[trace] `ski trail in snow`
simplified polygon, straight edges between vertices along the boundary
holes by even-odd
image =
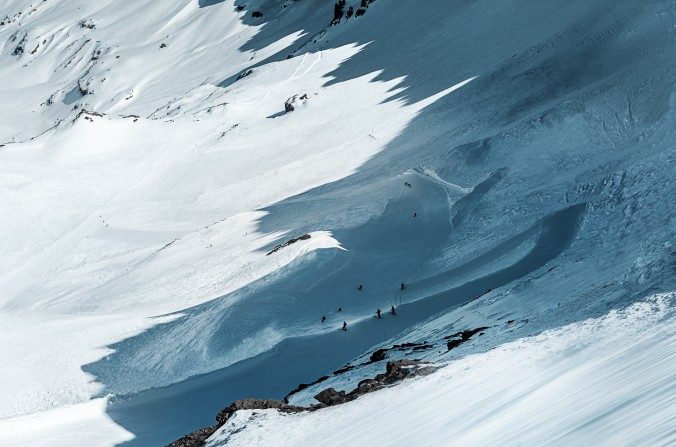
[[[284,85],[307,74],[322,58],[322,52],[321,50],[314,54],[314,58],[312,62],[301,72],[301,70],[305,65],[308,58],[308,53],[303,54],[302,59],[296,67],[291,75],[286,78],[283,82],[277,83],[271,88],[265,91],[258,100],[257,104],[263,103],[271,93],[279,89]],[[283,98],[282,102],[287,99]]]
[[[470,188],[465,188],[460,186],[456,184],[451,183],[442,179],[434,170],[427,168],[421,165],[418,165],[412,169],[412,173],[413,172],[422,177],[442,186],[450,192],[457,196],[463,196],[471,192],[473,190]]]

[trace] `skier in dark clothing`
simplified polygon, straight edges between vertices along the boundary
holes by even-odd
[[[342,307],[339,307],[338,310],[338,312],[342,312]]]
[[[363,290],[363,286],[361,283],[358,287],[359,288],[356,290],[361,291]]]
[[[396,310],[394,306],[391,306],[390,312],[392,315],[396,315]]]
[[[321,321],[321,323],[324,323],[326,321],[326,317],[324,316],[322,316]]]
[[[417,217],[417,212],[414,212],[413,218],[414,216],[414,218]]]
[[[400,286],[400,290],[404,290],[406,287],[404,283],[402,282]]]
[[[347,331],[347,323],[345,322],[343,322],[342,329],[340,330]]]
[[[381,318],[381,310],[378,308],[376,312],[376,316],[377,318]]]

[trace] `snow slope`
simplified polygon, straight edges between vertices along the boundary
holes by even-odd
[[[652,295],[674,291],[673,159],[674,153],[674,4],[666,0],[495,2],[377,0],[361,15],[328,27],[334,10],[332,1],[232,0],[134,1],[6,0],[0,14],[0,112],[0,356],[0,444],[14,445],[28,425],[42,425],[46,446],[58,434],[79,432],[78,445],[160,445],[211,422],[218,409],[243,396],[282,398],[300,382],[310,382],[379,347],[436,337],[434,352],[416,353],[437,362],[476,352],[501,352],[501,345],[526,337],[536,350],[537,334],[626,308]],[[441,336],[466,327],[506,325],[507,320],[527,321],[446,353]],[[384,365],[380,363],[329,379],[336,387],[347,387]],[[398,317],[373,320],[374,310],[398,306]],[[287,98],[308,94],[291,113],[283,114]],[[311,236],[267,255],[276,245],[305,234]],[[567,365],[586,365],[590,357],[572,356]],[[622,353],[609,355],[622,375]],[[539,371],[527,367],[513,372],[538,377]],[[314,388],[293,398],[309,403]],[[90,422],[101,428],[95,433],[80,433]],[[672,337],[654,349],[673,350]],[[345,321],[350,325],[347,335],[336,330]],[[636,367],[650,368],[650,357]]]
[[[236,413],[207,443],[208,447],[264,445],[291,446],[304,445],[349,446],[372,445],[466,446],[485,445],[637,445],[668,446],[676,442],[673,421],[676,404],[671,390],[675,381],[673,295],[654,297],[596,319],[586,320],[506,344],[482,354],[471,355],[450,363],[432,375],[362,397],[355,401],[310,413],[283,415],[273,410],[243,410]]]

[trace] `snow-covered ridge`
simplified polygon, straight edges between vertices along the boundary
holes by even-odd
[[[72,438],[89,445],[159,445],[210,423],[216,411],[238,397],[281,398],[300,383],[309,383],[348,364],[360,364],[376,349],[409,342],[434,341],[434,348],[415,354],[440,362],[478,352],[499,352],[503,344],[627,308],[645,297],[674,290],[673,164],[675,54],[673,1],[596,1],[426,2],[376,0],[357,18],[361,1],[347,0],[343,17],[331,26],[335,2],[299,0],[137,0],[6,0],[0,8],[0,345],[0,445],[31,423],[45,426],[44,445],[62,428],[96,424],[101,433]],[[442,339],[453,332],[485,326],[488,332],[448,352]],[[346,388],[384,366],[378,362],[320,384]],[[276,246],[306,234],[311,236],[272,252]],[[311,401],[314,387],[292,399]],[[285,113],[285,102],[294,96],[293,111]],[[384,310],[384,319],[373,319],[376,308]],[[396,319],[385,311],[397,305]]]

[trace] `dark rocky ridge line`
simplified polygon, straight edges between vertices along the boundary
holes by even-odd
[[[371,353],[369,360],[361,363],[352,365],[348,364],[334,371],[329,375],[323,376],[310,383],[301,383],[293,390],[283,398],[284,403],[288,403],[290,397],[303,390],[327,380],[332,376],[335,377],[352,370],[385,360],[389,351],[410,351],[410,353],[432,349],[435,344],[424,341],[422,342],[410,342],[399,344],[395,344],[388,348],[381,348],[377,349]],[[443,340],[454,339],[461,336],[461,340],[452,340],[447,343],[448,352],[468,340],[474,335],[488,328],[489,327],[479,327],[479,328],[463,330],[451,335],[444,337]],[[453,347],[450,343],[454,343]]]
[[[480,332],[489,328],[487,327],[480,327],[475,329],[465,330],[461,331],[449,336],[443,338],[449,340],[447,343],[447,347],[448,351],[449,351],[459,346],[467,341],[469,341],[472,336],[478,333],[482,336],[483,332]]]
[[[299,392],[348,371],[385,360],[390,351],[409,350],[413,352],[432,349],[435,345],[425,341],[395,344],[388,348],[379,348],[372,352],[368,361],[353,365],[346,365],[330,374],[319,378],[311,383],[301,383],[284,397],[282,401],[273,399],[249,399],[237,400],[219,412],[216,418],[217,424],[199,429],[171,443],[166,447],[199,447],[204,445],[207,439],[223,426],[237,410],[253,410],[276,409],[283,413],[297,413],[305,411],[314,411],[324,408],[345,403],[356,399],[360,396],[397,383],[408,377],[424,375],[431,373],[438,368],[430,363],[417,359],[405,359],[388,361],[386,365],[386,372],[360,381],[352,391],[348,392],[337,390],[332,387],[326,388],[318,393],[313,397],[320,403],[307,406],[298,406],[289,404],[289,398]],[[488,327],[479,327],[472,329],[466,329],[445,337],[441,340],[449,340],[446,347],[449,351],[468,341],[478,332],[481,336]],[[293,239],[285,244],[277,246],[276,250],[302,239],[309,234]]]
[[[307,240],[311,238],[311,234],[305,234],[296,238],[293,238],[282,244],[279,244],[269,252],[267,253],[267,257],[268,256],[280,250],[281,249],[286,247],[301,240]]]
[[[409,377],[428,375],[438,368],[430,363],[414,360],[404,360],[387,362],[385,373],[378,374],[373,378],[361,380],[356,388],[348,393],[330,388],[325,389],[313,397],[320,403],[305,407],[291,405],[282,401],[270,399],[249,399],[237,400],[219,412],[216,418],[216,424],[211,426],[199,429],[167,445],[167,447],[200,447],[205,445],[206,440],[228,421],[237,410],[254,410],[275,409],[283,413],[298,413],[306,411],[313,411],[345,403],[356,399],[360,396],[400,382]]]

